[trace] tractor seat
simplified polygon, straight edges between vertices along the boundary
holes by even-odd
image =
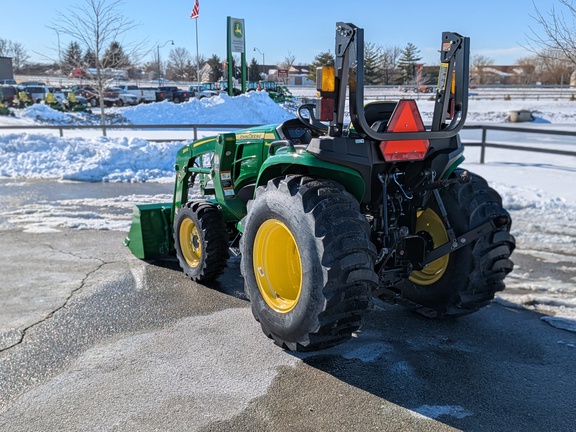
[[[377,102],[372,102],[365,105],[364,110],[365,117],[368,124],[374,130],[378,132],[384,132],[389,121],[397,105],[397,101],[375,101]]]

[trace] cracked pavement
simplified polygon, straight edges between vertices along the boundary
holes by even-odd
[[[502,301],[456,321],[432,321],[377,301],[374,310],[366,316],[364,328],[349,342],[328,350],[298,356],[281,350],[263,335],[244,295],[238,258],[232,258],[223,279],[211,286],[199,285],[185,278],[174,260],[147,262],[134,258],[122,244],[125,231],[62,228],[42,233],[3,227],[0,234],[0,431],[219,431],[276,431],[403,430],[430,431],[571,430],[576,421],[573,399],[575,385],[576,334],[546,325],[538,313],[513,307]],[[58,184],[33,186],[50,202],[51,197],[65,195]],[[88,196],[106,185],[89,184],[77,189]],[[158,186],[125,185],[113,190],[149,189],[156,194]],[[10,197],[11,206],[35,194],[20,194],[26,198]]]
[[[7,300],[0,318],[0,352],[16,344],[21,343],[27,331],[49,318],[60,309],[64,308],[75,292],[83,288],[91,275],[105,265],[105,261],[101,258],[90,257],[90,245],[81,237],[64,235],[60,241],[54,241],[54,235],[40,234],[25,236],[2,232],[2,246],[0,250],[0,259],[4,264],[0,295]],[[66,250],[58,249],[66,246]]]

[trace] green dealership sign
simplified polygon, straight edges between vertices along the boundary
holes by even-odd
[[[227,17],[227,89],[230,96],[234,95],[234,90],[233,86],[235,80],[233,76],[234,62],[233,53],[241,53],[240,57],[241,81],[241,92],[245,93],[247,89],[246,84],[247,72],[245,42],[245,30],[244,19],[242,19]]]
[[[244,53],[245,51],[244,23],[244,19],[238,19],[229,17],[229,23],[230,29],[229,34],[231,35],[230,40],[231,48],[232,52],[237,52]]]

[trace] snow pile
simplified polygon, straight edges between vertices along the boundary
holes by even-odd
[[[93,138],[61,137],[43,134],[12,134],[0,135],[0,177],[21,178],[52,178],[82,181],[148,181],[172,176],[176,152],[182,146],[182,142],[156,143],[134,138],[114,138],[98,137],[99,131],[86,131],[85,135],[93,135]],[[264,92],[252,92],[233,98],[225,95],[177,104],[165,102],[108,110],[115,116],[121,115],[128,123],[139,124],[260,124],[278,123],[294,117],[276,103]],[[72,114],[60,112],[40,104],[19,111],[19,118],[38,121],[45,124],[71,124],[79,117],[86,118],[86,114]],[[126,131],[128,137],[132,131]]]
[[[272,100],[265,91],[251,92],[235,97],[231,97],[225,94],[210,98],[199,99],[192,99],[184,103],[176,104],[166,101],[150,104],[117,109],[127,121],[133,124],[255,124],[280,123],[293,117]]]
[[[135,138],[116,138],[96,137],[91,139],[79,138],[63,138],[40,134],[11,134],[0,138],[0,177],[31,178],[39,179],[56,178],[66,180],[89,181],[145,181],[172,176],[174,172],[173,168],[176,153],[183,143],[154,143]]]

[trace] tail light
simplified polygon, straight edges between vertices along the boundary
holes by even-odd
[[[408,161],[423,160],[431,143],[426,139],[418,139],[416,140],[393,140],[381,141],[380,145],[380,149],[384,157],[387,162],[400,161]],[[415,100],[400,100],[391,118],[386,132],[400,133],[411,132],[424,132],[425,128],[417,106]]]
[[[336,91],[336,85],[335,68],[331,66],[325,66],[316,70],[317,78],[317,90],[320,94],[321,98],[317,102],[317,107],[316,111],[318,119],[322,121],[330,121],[333,116]]]

